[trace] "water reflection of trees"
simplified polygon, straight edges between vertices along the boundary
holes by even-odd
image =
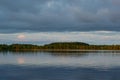
[[[105,56],[109,55],[114,56],[119,55],[120,57],[120,51],[47,51],[47,53],[55,56],[80,56],[93,55],[100,55],[103,56],[101,55]],[[45,53],[46,53],[46,52],[45,51]]]
[[[48,54],[55,56],[77,56],[75,57],[79,56],[83,56],[87,55],[88,52],[86,51],[81,51],[83,52],[79,51],[47,51]],[[46,53],[46,52],[45,51],[45,53]]]
[[[77,56],[75,57],[80,56],[93,55],[97,55],[106,56],[108,55],[111,56],[109,55],[114,56],[120,56],[120,51],[113,51],[105,50],[107,51],[103,50],[100,50],[96,51],[98,50],[89,51],[85,50],[87,51],[8,51],[0,52],[0,54],[6,55],[10,54],[17,55],[34,55],[43,54],[47,55],[60,56]]]

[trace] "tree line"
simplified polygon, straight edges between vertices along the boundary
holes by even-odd
[[[80,42],[55,42],[57,43],[46,44],[42,46],[40,45],[25,44],[13,44],[9,45],[5,44],[0,44],[0,51],[30,51],[45,50],[70,50],[74,49],[81,50],[120,50],[120,45],[90,45],[86,43]]]

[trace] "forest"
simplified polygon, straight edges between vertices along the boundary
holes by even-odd
[[[120,45],[91,45],[87,43],[79,42],[54,42],[56,43],[52,43],[43,45],[39,45],[25,44],[13,44],[9,45],[5,44],[0,44],[0,51],[41,51],[54,50],[59,50],[60,51],[65,50],[69,50],[67,51],[72,50],[120,50]]]

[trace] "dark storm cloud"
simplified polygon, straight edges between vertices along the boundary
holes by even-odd
[[[27,32],[42,32],[47,31],[45,32],[52,31],[95,31],[99,30],[116,31],[120,31],[120,12],[119,8],[120,8],[118,1],[116,5],[116,2],[117,0],[112,1],[110,0],[0,0],[0,33],[8,33]]]

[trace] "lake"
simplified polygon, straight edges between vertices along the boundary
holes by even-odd
[[[72,51],[64,52],[60,51],[56,52],[55,51],[52,51],[48,52],[0,52],[0,80],[120,80],[120,51]]]

